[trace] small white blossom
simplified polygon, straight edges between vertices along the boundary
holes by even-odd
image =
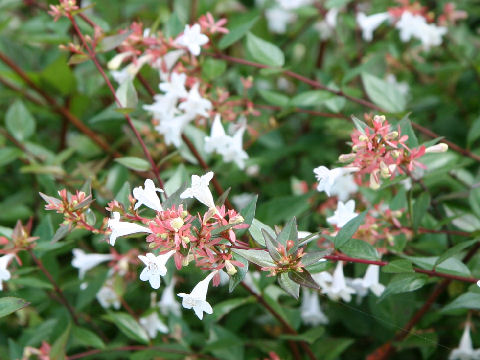
[[[112,232],[110,235],[109,241],[110,245],[114,246],[117,237],[120,237],[137,233],[153,233],[149,228],[133,223],[125,222],[120,221],[120,213],[116,212],[113,212],[113,218],[108,220],[108,226]]]
[[[176,73],[172,73],[169,81],[161,82],[159,85],[159,89],[168,95],[177,98],[182,98],[187,96],[187,90],[185,89],[186,75],[185,73]]]
[[[150,339],[154,339],[157,335],[158,332],[166,334],[169,330],[165,323],[160,319],[156,311],[154,311],[148,315],[140,318],[139,321],[140,325],[145,329]]]
[[[159,188],[156,188],[154,182],[150,179],[146,179],[144,183],[144,189],[140,186],[134,188],[132,192],[134,197],[137,201],[134,208],[136,211],[142,204],[158,212],[163,211],[160,200],[156,192],[163,192],[163,190]]]
[[[86,272],[102,263],[102,262],[109,261],[113,259],[113,255],[109,254],[86,253],[81,249],[75,247],[72,251],[73,255],[72,266],[79,270],[79,278],[80,280],[84,278]]]
[[[453,349],[449,356],[449,360],[480,360],[480,349],[474,349],[473,346],[471,337],[470,332],[470,322],[467,322],[458,348]]]
[[[182,306],[186,309],[193,309],[198,318],[201,320],[203,319],[203,313],[212,314],[213,310],[210,304],[206,300],[206,296],[208,289],[209,283],[217,271],[213,271],[206,278],[198,283],[191,292],[190,294],[182,293],[176,294],[180,297],[182,297]]]
[[[10,272],[7,268],[10,261],[14,256],[13,254],[7,254],[0,257],[0,291],[3,290],[3,286],[2,282],[4,281],[8,281],[11,277],[11,273]]]
[[[350,194],[356,192],[358,188],[354,182],[351,173],[359,170],[355,167],[343,167],[331,169],[331,170],[324,166],[319,166],[313,170],[318,181],[317,191],[321,192],[324,191],[328,196],[341,195],[342,199],[338,198],[342,201],[346,200]]]
[[[295,10],[301,7],[309,5],[313,3],[313,0],[277,0],[277,3],[283,8],[287,10]]]
[[[328,272],[327,271],[323,271],[319,273],[315,273],[311,274],[316,283],[319,285],[322,290],[324,294],[330,287],[333,280],[333,279],[332,275]]]
[[[172,250],[166,253],[156,256],[152,253],[147,253],[146,256],[138,255],[138,257],[146,266],[142,271],[140,275],[140,281],[149,281],[152,288],[157,289],[160,287],[160,277],[165,276],[167,272],[166,263],[169,259],[175,252],[175,250]]]
[[[329,298],[335,301],[341,298],[346,302],[351,302],[351,295],[355,293],[355,290],[347,285],[345,279],[343,271],[343,263],[338,261],[336,268],[334,272],[331,286],[327,288],[325,292]]]
[[[410,41],[412,37],[420,40],[424,48],[428,50],[432,46],[439,46],[442,42],[442,36],[446,34],[447,28],[442,26],[438,26],[434,24],[429,24],[423,16],[419,15],[415,15],[408,11],[405,11],[395,26],[400,32],[400,39],[404,42]]]
[[[198,90],[200,84],[198,81],[190,90],[187,95],[186,100],[179,105],[179,109],[184,111],[186,115],[188,115],[190,119],[194,119],[198,115],[208,117],[208,112],[212,107],[212,103],[207,99],[203,98],[200,94]]]
[[[113,284],[111,280],[107,280],[106,282],[98,292],[96,295],[96,297],[102,307],[106,309],[112,307],[118,310],[121,305],[120,299],[113,287]]]
[[[201,33],[201,28],[199,24],[195,24],[191,26],[186,25],[184,31],[182,35],[178,37],[176,41],[179,45],[187,47],[187,48],[192,55],[197,56],[201,53],[201,46],[207,44],[209,40],[207,36]]]
[[[200,177],[201,176],[196,175],[192,175],[191,180],[191,187],[187,188],[180,196],[181,199],[192,198],[196,199],[211,209],[216,209],[212,194],[209,188],[209,183],[212,179],[215,174],[211,171]]]
[[[131,63],[122,69],[120,70],[112,70],[111,73],[115,80],[120,84],[127,80],[133,80],[142,67],[147,63],[152,60],[152,54],[145,54],[140,57],[134,62]],[[112,65],[113,66],[117,65],[114,62]]]
[[[285,33],[288,25],[296,21],[297,17],[296,14],[293,13],[280,7],[273,7],[265,10],[265,17],[266,17],[269,30],[274,33],[281,34]]]
[[[362,36],[364,40],[368,42],[372,41],[373,37],[373,33],[381,24],[387,20],[391,19],[389,12],[379,13],[368,16],[365,13],[359,12],[356,17],[357,22],[362,31]]]
[[[163,290],[160,301],[158,303],[160,310],[163,315],[168,315],[170,312],[178,316],[181,314],[180,305],[176,300],[174,292],[175,280],[173,277],[168,286]]]
[[[303,323],[307,325],[316,326],[324,324],[328,324],[328,319],[321,309],[318,293],[316,291],[312,291],[305,289],[303,291],[303,296],[301,306],[301,316]]]
[[[380,266],[372,264],[367,267],[366,273],[363,278],[353,279],[350,284],[352,288],[354,288],[360,299],[367,295],[368,290],[372,291],[377,297],[381,295],[386,287],[379,282],[379,272]]]
[[[181,144],[182,140],[181,136],[184,128],[192,119],[189,115],[183,114],[178,116],[173,116],[170,118],[161,120],[159,124],[155,128],[158,132],[164,136],[165,143],[168,145],[172,145],[172,144],[178,148]]]
[[[179,59],[186,52],[182,49],[177,49],[179,50],[174,50],[167,53],[163,57],[159,59],[151,66],[159,70],[160,79],[163,81],[167,80],[170,72]]]
[[[334,213],[334,215],[327,218],[327,222],[332,225],[336,225],[339,228],[341,228],[347,223],[358,215],[354,210],[355,208],[355,200],[350,200],[345,203],[338,201],[337,208]]]

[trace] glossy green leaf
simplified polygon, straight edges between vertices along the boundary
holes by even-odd
[[[256,36],[251,33],[248,33],[247,36],[246,46],[250,54],[254,60],[258,62],[269,66],[278,67],[283,67],[285,60],[284,55],[281,49],[275,45],[260,38]]]
[[[0,318],[8,315],[25,307],[31,304],[23,299],[15,297],[1,297],[0,300]]]
[[[150,170],[150,163],[147,161],[143,159],[136,157],[124,157],[120,158],[116,158],[115,161],[128,168],[132,170],[139,171],[146,171]]]
[[[5,115],[5,122],[7,130],[18,140],[22,142],[32,136],[35,132],[36,127],[36,123],[34,118],[21,100],[16,100],[8,109]]]

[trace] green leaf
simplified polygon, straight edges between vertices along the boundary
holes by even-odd
[[[254,219],[256,208],[256,204],[258,199],[258,195],[255,195],[251,201],[240,211],[240,216],[241,214],[244,219],[244,224],[251,225]],[[239,229],[235,231],[238,237],[242,237],[247,231],[247,228],[243,229]]]
[[[468,292],[463,294],[462,294],[455,299],[450,303],[445,306],[441,311],[442,313],[449,312],[453,310],[465,309],[468,310],[480,310],[480,293]]]
[[[105,345],[101,338],[97,335],[91,331],[85,328],[75,326],[72,330],[72,334],[74,339],[80,344],[87,347],[92,347],[98,349],[104,349]]]
[[[259,250],[251,249],[253,250],[239,249],[232,249],[232,253],[233,252],[243,257],[249,261],[263,267],[268,267],[275,266],[273,260],[267,251],[263,250]]]
[[[107,52],[114,49],[120,45],[126,38],[132,34],[133,30],[129,30],[122,33],[104,37],[100,42],[98,47],[96,48],[97,52]]]
[[[21,156],[22,156],[23,152],[20,150],[16,148],[10,147],[6,147],[1,149],[0,150],[0,167],[8,164],[12,162]]]
[[[137,107],[138,101],[138,96],[132,80],[127,79],[120,85],[115,94],[117,98],[121,105],[119,107],[123,109],[133,110]]]
[[[258,20],[260,17],[255,15],[252,19],[249,15],[249,17],[245,19],[245,21],[239,24],[231,29],[229,29],[229,33],[224,36],[220,41],[218,46],[222,50],[228,47],[232,44],[241,39],[251,28]]]
[[[268,252],[274,261],[276,262],[280,261],[282,257],[279,252],[278,249],[280,245],[280,243],[266,231],[262,228],[262,234],[263,234]]]
[[[310,288],[319,290],[321,288],[306,269],[302,269],[304,270],[302,272],[292,271],[288,272],[288,275],[290,279],[302,286],[308,287]]]
[[[428,209],[430,205],[430,196],[427,192],[423,192],[416,200],[413,206],[413,219],[412,224],[415,231],[417,230]]]
[[[340,247],[339,249],[347,255],[349,256],[361,258],[371,260],[377,260],[380,258],[378,253],[376,249],[371,245],[365,241],[361,240],[354,239],[350,239],[350,240]]]
[[[27,276],[24,276],[16,278],[10,280],[11,283],[19,285],[22,285],[28,288],[32,288],[49,290],[53,290],[53,287],[51,283],[46,280],[41,279],[39,278]]]
[[[299,284],[295,282],[290,278],[288,273],[282,273],[277,277],[278,281],[278,282],[282,289],[292,296],[296,299],[298,300],[299,296],[299,292],[300,286]]]
[[[411,273],[402,273],[394,276],[386,288],[381,296],[378,300],[378,302],[382,301],[389,295],[401,293],[414,291],[424,286],[428,278],[425,274]]]
[[[170,37],[174,38],[175,37],[181,33],[184,29],[185,24],[181,21],[179,16],[178,16],[177,12],[175,12],[169,16],[168,20],[165,25],[165,35],[167,38]]]
[[[385,266],[382,267],[382,271],[386,273],[399,273],[414,272],[411,262],[407,260],[401,259],[397,260],[394,260],[390,262]]]
[[[296,335],[292,335],[284,334],[280,336],[280,338],[285,340],[304,341],[310,344],[312,344],[318,339],[323,336],[325,332],[325,328],[321,326],[320,326],[313,328],[301,334]]]
[[[480,138],[480,117],[476,118],[478,119],[475,119],[468,133],[467,137],[467,141],[468,147],[471,147],[474,142],[479,138]]]
[[[331,254],[333,251],[333,249],[326,249],[322,251],[309,252],[307,253],[303,256],[301,261],[304,266],[309,266],[317,263],[326,256]]]
[[[259,244],[263,246],[266,246],[264,238],[262,233],[262,229],[263,229],[268,232],[271,236],[275,238],[277,236],[276,235],[273,229],[269,226],[263,223],[256,219],[253,219],[252,223],[248,230],[251,235],[255,241]]]
[[[411,120],[409,118],[409,114],[406,114],[401,120],[398,124],[400,126],[401,134],[404,135],[408,135],[408,139],[405,143],[411,148],[415,148],[419,146],[418,140],[412,126]]]
[[[273,105],[278,106],[285,107],[289,105],[289,101],[290,101],[289,97],[279,92],[274,91],[270,90],[258,89],[259,93],[264,100]]]
[[[115,161],[128,168],[137,171],[146,171],[150,170],[150,163],[147,161],[143,159],[136,157],[123,157],[121,158],[116,158]]]
[[[332,94],[326,91],[318,90],[313,90],[309,91],[306,91],[299,94],[294,97],[291,101],[291,106],[308,107],[317,106],[322,104],[327,100],[332,98]]]
[[[25,106],[21,100],[16,100],[8,109],[5,116],[5,121],[7,130],[18,140],[22,142],[27,139],[35,133],[36,124],[35,120],[31,114]]]
[[[341,354],[351,345],[356,341],[354,339],[346,338],[336,338],[326,337],[315,342],[314,347],[315,354],[318,359],[327,360],[334,360],[339,359]],[[341,358],[346,358],[345,356]]]
[[[296,251],[298,247],[298,234],[296,218],[292,217],[286,224],[276,238],[277,242],[281,244],[286,247],[288,239],[294,241],[294,246],[288,253],[292,253]]]
[[[130,184],[127,180],[114,197],[115,201],[116,200],[125,206],[127,209],[130,203],[129,200],[129,196],[131,193],[131,188]]]
[[[367,129],[369,128],[367,124],[361,120],[356,117],[352,115],[351,118],[357,130],[364,134],[366,134],[365,129]]]
[[[340,248],[350,240],[357,230],[358,228],[364,221],[367,211],[365,211],[360,214],[351,220],[340,229],[334,240],[334,244],[336,248]]]
[[[227,67],[227,63],[223,60],[219,60],[211,58],[207,58],[204,62],[202,68],[202,75],[205,79],[210,81],[217,78],[222,75],[225,71]]]
[[[106,320],[116,325],[124,335],[125,335],[130,339],[137,341],[141,343],[148,344],[149,342],[148,334],[132,316],[126,313],[118,312],[108,312],[108,314],[101,316]]]
[[[66,348],[68,340],[70,335],[71,328],[71,324],[70,322],[67,328],[64,332],[63,332],[61,336],[56,339],[51,348],[50,354],[50,359],[53,360],[64,360],[66,357]]]
[[[67,60],[66,56],[62,54],[55,61],[50,64],[42,71],[40,80],[43,86],[44,82],[54,88],[54,92],[59,92],[63,95],[71,94],[75,91],[76,87],[76,79],[73,73],[68,64],[69,61]]]
[[[61,224],[57,230],[56,231],[51,241],[53,243],[57,242],[67,236],[71,231],[72,230],[70,225],[68,224]]]
[[[236,287],[245,277],[248,271],[249,265],[248,260],[238,254],[234,254],[233,256],[234,260],[241,262],[244,266],[242,267],[237,266],[237,271],[234,275],[230,276],[229,286],[229,290],[230,294]]]
[[[460,243],[452,247],[447,250],[441,255],[439,256],[434,265],[435,266],[442,263],[449,258],[459,253],[466,248],[467,248],[473,245],[479,241],[479,239],[473,239],[475,240],[465,241]]]
[[[255,301],[255,297],[249,295],[249,297],[229,299],[218,303],[213,307],[213,316],[208,318],[213,320],[213,321],[217,322],[223,318],[224,316],[228,314],[235,309],[245,304],[250,303]]]
[[[251,33],[248,33],[246,47],[253,59],[258,62],[263,64],[275,67],[283,67],[285,60],[284,55],[281,49],[275,45],[264,40],[256,36]]]
[[[361,76],[365,90],[371,101],[388,112],[401,112],[405,110],[406,106],[406,99],[405,95],[401,93],[397,87],[393,84],[367,73],[362,73]]]
[[[25,307],[31,304],[23,299],[15,297],[3,297],[1,298],[0,299],[0,318],[8,315]]]

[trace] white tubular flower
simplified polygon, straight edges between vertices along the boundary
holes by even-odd
[[[79,270],[79,278],[81,281],[84,277],[86,272],[102,263],[102,262],[109,261],[113,259],[113,255],[109,254],[100,254],[94,253],[86,254],[83,250],[75,247],[72,251],[73,255],[72,266]]]
[[[175,73],[175,72],[171,74],[170,81],[162,82],[159,85],[159,89],[164,92],[167,96],[171,96],[177,98],[182,98],[187,96],[188,94],[185,88],[186,77],[186,73]]]
[[[209,42],[209,38],[205,35],[201,33],[201,28],[199,24],[195,24],[191,26],[187,25],[186,24],[183,34],[178,37],[176,41],[179,45],[187,47],[187,48],[192,55],[197,56],[201,53],[201,46],[206,44]]]
[[[164,136],[165,143],[168,145],[173,145],[178,148],[182,142],[181,136],[184,128],[192,119],[190,115],[184,114],[178,116],[174,116],[172,112],[168,118],[161,118],[159,124],[155,128],[158,132]]]
[[[225,132],[224,128],[221,122],[219,113],[218,115],[217,113],[212,124],[210,136],[205,136],[205,150],[207,153],[218,152],[220,151],[221,147],[223,147],[225,143],[225,140],[227,136]]]
[[[266,10],[265,13],[265,17],[266,17],[269,30],[274,33],[281,34],[285,33],[287,29],[288,24],[294,22],[297,18],[296,14],[282,8],[278,7],[274,7]]]
[[[319,298],[317,292],[304,289],[303,292],[303,296],[301,306],[301,316],[303,323],[307,325],[316,326],[324,324],[328,324],[328,319],[321,309]]]
[[[339,228],[341,228],[347,223],[358,215],[354,210],[355,208],[355,200],[350,200],[345,203],[338,201],[337,208],[334,213],[334,215],[327,218],[327,222],[332,225],[336,225]]]
[[[177,50],[174,50],[169,52],[163,56],[163,58],[158,59],[152,66],[159,69],[160,79],[165,82],[168,78],[169,73],[178,60],[185,52],[182,48]]]
[[[135,54],[132,52],[127,51],[127,52],[120,53],[114,56],[107,64],[107,68],[110,70],[118,70],[124,60],[129,57]]]
[[[351,302],[351,295],[355,293],[355,290],[347,285],[345,279],[343,271],[343,263],[338,261],[336,268],[334,272],[331,286],[325,291],[329,298],[336,301],[340,298],[347,302]]]
[[[179,109],[184,111],[186,115],[188,115],[189,119],[193,120],[197,115],[208,117],[208,111],[212,108],[212,104],[209,100],[202,97],[201,96],[198,90],[200,83],[198,82],[189,90],[186,100],[179,105]]]
[[[160,200],[156,192],[163,192],[163,190],[159,188],[156,188],[154,182],[150,179],[146,179],[144,183],[144,189],[140,186],[134,188],[132,193],[134,197],[137,201],[134,208],[136,211],[142,204],[158,212],[163,211]]]
[[[470,322],[467,322],[462,336],[458,348],[453,349],[449,356],[449,360],[476,360],[480,359],[480,349],[474,349],[473,346],[471,337],[470,332]]]
[[[201,320],[203,319],[203,313],[212,314],[213,310],[210,304],[206,300],[206,296],[208,289],[209,283],[217,271],[213,271],[203,280],[198,283],[191,292],[190,294],[181,293],[177,294],[180,297],[182,297],[182,306],[186,309],[193,309],[198,318]]]
[[[438,144],[428,147],[425,149],[425,153],[442,153],[448,151],[448,145],[444,143],[438,143]]]
[[[333,279],[332,275],[328,272],[327,271],[323,271],[319,273],[315,273],[311,274],[316,283],[319,285],[322,290],[323,294],[324,292],[325,294],[330,287],[333,280]]]
[[[331,170],[324,166],[319,166],[313,170],[318,182],[317,191],[321,192],[323,191],[329,196],[342,194],[343,198],[346,191],[349,194],[356,191],[359,187],[355,187],[350,183],[354,184],[353,179],[351,173],[359,170],[355,167],[343,167],[331,169]],[[346,177],[348,179],[342,179]],[[338,184],[336,183],[341,182]]]
[[[177,316],[181,316],[180,304],[176,300],[174,292],[175,280],[173,277],[170,283],[163,291],[160,300],[158,303],[161,313],[166,316],[170,313],[174,314]]]
[[[388,12],[380,13],[375,14],[368,16],[364,13],[361,12],[357,14],[356,19],[357,22],[362,31],[362,36],[364,40],[368,42],[372,41],[373,37],[373,33],[382,23],[391,18],[390,14]]]
[[[379,272],[380,266],[371,264],[367,268],[366,272],[363,278],[355,279],[351,280],[351,285],[355,290],[357,294],[360,298],[364,297],[367,294],[368,290],[372,291],[378,298],[383,292],[386,287],[379,282]]]
[[[157,289],[160,287],[160,277],[166,275],[167,272],[166,263],[169,259],[175,252],[175,250],[172,250],[166,253],[156,256],[152,253],[147,253],[146,256],[138,255],[138,257],[146,266],[142,271],[140,275],[140,281],[149,281],[152,288]]]
[[[0,257],[0,291],[3,290],[3,286],[2,282],[4,281],[8,281],[11,277],[11,273],[10,272],[7,268],[10,261],[15,256],[12,254],[7,254]]]
[[[120,300],[116,292],[114,291],[112,281],[108,280],[106,282],[98,292],[96,295],[96,297],[101,306],[106,309],[112,307],[118,310],[121,305]]]
[[[139,320],[140,325],[145,329],[150,339],[154,339],[157,335],[158,332],[165,334],[169,332],[169,330],[165,323],[160,319],[156,311],[146,316],[141,317]]]
[[[209,183],[212,179],[215,174],[211,171],[200,177],[201,176],[196,175],[192,175],[191,180],[192,183],[190,188],[187,188],[180,196],[181,199],[192,198],[196,199],[211,209],[216,209],[212,194],[209,188]]]
[[[127,222],[120,222],[120,213],[116,212],[113,212],[113,218],[108,220],[108,226],[112,232],[110,236],[109,241],[110,245],[114,246],[117,237],[120,237],[137,233],[153,233],[149,228],[136,224]]]

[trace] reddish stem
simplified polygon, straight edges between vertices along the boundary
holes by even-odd
[[[122,104],[116,96],[116,92],[112,84],[105,73],[103,69],[99,63],[93,48],[90,48],[86,40],[78,26],[74,18],[71,14],[66,14],[72,24],[73,27],[83,45],[87,51],[91,59],[94,63],[97,69],[100,73],[107,85],[111,92],[113,96],[115,101],[119,107],[122,107]],[[152,170],[158,182],[160,187],[164,190],[164,184],[160,176],[159,171],[151,155],[139,133],[128,114],[124,114],[124,116],[131,129],[134,133],[142,148],[142,149],[152,168]]]

